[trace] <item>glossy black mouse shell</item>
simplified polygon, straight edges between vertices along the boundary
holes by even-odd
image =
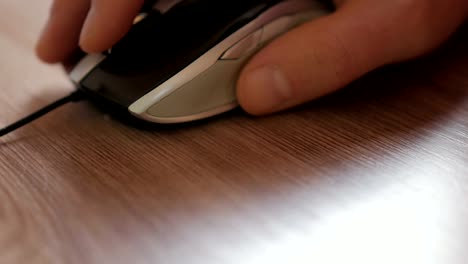
[[[180,2],[163,14],[155,10],[150,11],[144,19],[135,24],[127,35],[107,52],[101,55],[100,61],[78,80],[75,80],[77,87],[85,93],[89,98],[108,111],[131,116],[128,108],[137,101],[160,85],[166,82],[216,46],[270,8],[284,1],[280,0],[186,0]]]

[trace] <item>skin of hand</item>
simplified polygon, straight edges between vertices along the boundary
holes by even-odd
[[[339,89],[369,72],[385,65],[419,57],[435,49],[446,40],[465,22],[468,15],[468,1],[464,0],[335,0],[336,11],[328,15],[304,24],[278,38],[255,55],[243,69],[237,84],[237,94],[241,107],[247,112],[253,115],[266,115],[302,104]],[[48,21],[36,46],[36,53],[41,60],[48,63],[63,63],[79,47],[86,52],[100,52],[109,48],[127,33],[145,0],[54,0]]]

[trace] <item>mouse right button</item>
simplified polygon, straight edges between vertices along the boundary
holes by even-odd
[[[288,30],[289,30],[293,23],[293,19],[289,16],[285,16],[278,19],[268,24],[263,27],[263,34],[261,40],[262,43],[271,41],[273,39],[277,37]]]
[[[262,44],[267,43],[273,40],[283,34],[300,25],[304,23],[328,14],[327,10],[323,8],[313,8],[315,9],[308,10],[292,15],[284,16],[277,19],[264,26],[261,41]]]
[[[245,55],[249,53],[256,48],[257,48],[261,41],[263,29],[262,28],[247,36],[235,44],[230,48],[226,51],[225,51],[221,57],[222,60],[231,59],[238,59]]]

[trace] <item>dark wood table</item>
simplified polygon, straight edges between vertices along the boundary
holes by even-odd
[[[202,264],[253,263],[318,263],[322,264],[351,263],[426,263],[466,263],[468,259],[468,34],[466,27],[437,52],[413,62],[390,66],[372,73],[339,92],[301,107],[283,113],[262,118],[253,118],[238,110],[208,121],[172,128],[137,129],[123,123],[85,102],[66,105],[0,140],[0,263],[87,263],[178,263]],[[45,20],[50,0],[2,1],[0,5],[0,74],[0,125],[5,125],[70,92],[73,88],[60,67],[40,63],[33,54],[34,43]]]

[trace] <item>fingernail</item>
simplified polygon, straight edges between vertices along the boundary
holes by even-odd
[[[255,107],[258,112],[271,112],[279,109],[289,101],[292,95],[290,84],[286,76],[279,68],[270,66],[264,66],[249,73],[245,79],[245,81],[248,91],[249,100],[255,103]]]

